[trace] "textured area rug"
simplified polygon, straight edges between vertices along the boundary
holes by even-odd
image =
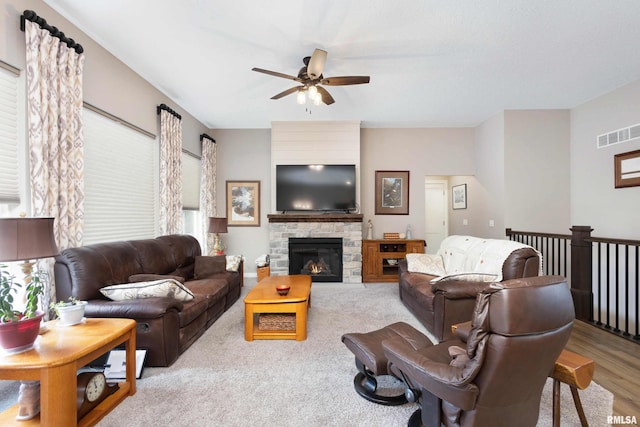
[[[124,401],[98,425],[103,426],[138,426],[161,425],[184,426],[405,426],[409,417],[417,407],[416,403],[390,407],[370,403],[357,395],[353,387],[353,377],[357,373],[353,355],[341,342],[341,335],[348,332],[366,332],[399,321],[404,321],[425,332],[421,325],[399,301],[396,284],[338,284],[314,283],[308,321],[307,341],[261,340],[250,342],[244,341],[244,306],[241,300],[250,288],[245,286],[241,299],[227,312],[189,349],[170,368],[145,368],[142,379],[137,381],[137,394]],[[580,392],[590,425],[606,425],[606,416],[611,414],[613,398],[610,392],[593,383],[588,389]],[[580,426],[568,388],[562,387],[562,426]],[[551,426],[551,390],[549,381],[542,398],[539,426]]]

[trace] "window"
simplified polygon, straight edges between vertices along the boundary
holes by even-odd
[[[27,168],[26,158],[23,153],[24,145],[24,115],[23,110],[24,94],[18,91],[22,80],[18,70],[10,70],[0,67],[0,216],[16,216],[22,211],[26,211],[26,199],[25,176]]]
[[[182,222],[183,224],[183,233],[194,236],[200,243],[203,248],[204,241],[202,221],[202,216],[199,210],[201,173],[201,159],[194,155],[183,150],[182,157],[182,180],[183,202]]]
[[[205,242],[202,222],[203,221],[201,212],[198,210],[189,210],[185,209],[182,211],[183,229],[183,233],[191,235],[195,237],[199,242],[203,249]]]
[[[83,112],[84,116],[85,164],[85,204],[84,208],[85,230],[83,244],[88,244],[113,241],[152,238],[157,235],[158,226],[157,203],[159,159],[158,146],[154,139],[111,118],[86,108]]]
[[[183,209],[196,210],[199,208],[200,196],[201,167],[201,159],[190,153],[183,150],[182,155],[182,191]]]

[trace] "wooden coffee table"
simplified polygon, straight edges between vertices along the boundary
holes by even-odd
[[[257,283],[244,299],[245,307],[245,338],[248,342],[257,339],[294,339],[298,341],[305,340],[307,335],[307,312],[310,305],[311,277],[307,275],[291,275],[287,276],[270,276]],[[259,317],[263,313],[285,314],[290,313],[295,314],[295,330],[262,330],[258,327]],[[291,287],[289,293],[285,296],[280,296],[276,290],[276,285],[287,284]]]

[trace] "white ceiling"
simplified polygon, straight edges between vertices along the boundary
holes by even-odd
[[[345,0],[43,0],[173,100],[179,106],[211,128],[269,128],[272,121],[323,120],[360,120],[363,127],[405,127],[474,126],[505,109],[569,109],[640,78],[640,0],[627,0]],[[312,106],[310,115],[291,95],[276,101],[269,98],[297,83],[251,71],[254,66],[297,76],[303,56],[310,56],[316,47],[329,51],[324,76],[371,75],[370,85],[327,87],[337,102],[329,106]]]

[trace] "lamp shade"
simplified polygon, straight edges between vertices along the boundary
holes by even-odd
[[[227,226],[227,217],[209,217],[209,226],[208,233],[228,233]]]
[[[54,218],[0,218],[0,261],[8,262],[13,261],[29,260],[54,256],[59,253],[54,236]]]

